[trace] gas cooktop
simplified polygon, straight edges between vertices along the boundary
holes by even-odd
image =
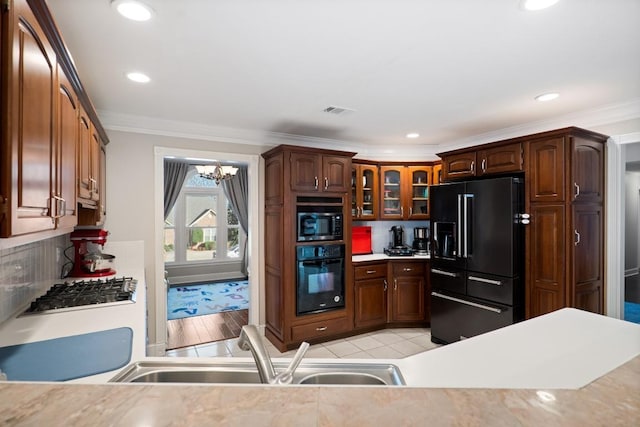
[[[34,300],[23,315],[56,312],[107,306],[111,305],[131,303],[135,302],[135,293],[137,281],[130,277],[115,277],[109,279],[87,280],[74,281],[55,284],[43,295]]]
[[[412,256],[414,255],[414,251],[412,248],[405,246],[401,247],[392,247],[384,248],[384,252],[386,255],[395,256]]]

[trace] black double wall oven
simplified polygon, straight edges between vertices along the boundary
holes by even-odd
[[[344,308],[345,304],[345,247],[343,239],[343,223],[342,200],[339,198],[335,201],[330,198],[304,198],[305,204],[297,206],[296,217],[297,236],[296,257],[296,315],[302,315]]]

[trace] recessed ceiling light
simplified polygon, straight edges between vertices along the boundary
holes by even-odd
[[[406,133],[406,138],[414,139],[419,137],[421,135],[418,133],[408,133],[407,135]]]
[[[153,9],[148,5],[142,2],[135,0],[113,0],[111,4],[120,14],[129,19],[137,21],[146,21],[150,19],[153,15]]]
[[[542,94],[535,97],[535,100],[543,102],[550,101],[555,99],[559,97],[559,94],[557,93],[544,93],[546,94]]]
[[[138,72],[129,72],[131,73],[127,73],[127,78],[135,82],[140,83],[148,83],[151,79],[146,75],[142,73]]]
[[[554,5],[559,0],[521,0],[522,7],[526,10],[532,11],[541,10],[549,7]]]

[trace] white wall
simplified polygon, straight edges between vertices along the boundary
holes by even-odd
[[[155,233],[154,216],[155,212],[154,187],[154,175],[155,147],[162,147],[254,155],[265,151],[270,147],[258,145],[233,144],[182,138],[140,134],[117,131],[108,131],[110,142],[107,147],[107,213],[105,227],[110,233],[109,240],[114,241],[144,240],[145,258],[145,272],[149,302],[157,301],[157,290],[164,290],[163,277],[156,277],[154,237]],[[148,326],[149,330],[149,344],[164,343],[166,339],[157,337],[155,304],[150,303],[148,308],[149,312]],[[262,235],[261,231],[255,234],[262,246]]]

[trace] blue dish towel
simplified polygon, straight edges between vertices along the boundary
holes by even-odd
[[[5,347],[0,348],[0,370],[6,374],[8,380],[15,381],[64,381],[98,374],[118,369],[128,364],[131,359],[133,332],[131,328],[125,327],[113,329]]]

